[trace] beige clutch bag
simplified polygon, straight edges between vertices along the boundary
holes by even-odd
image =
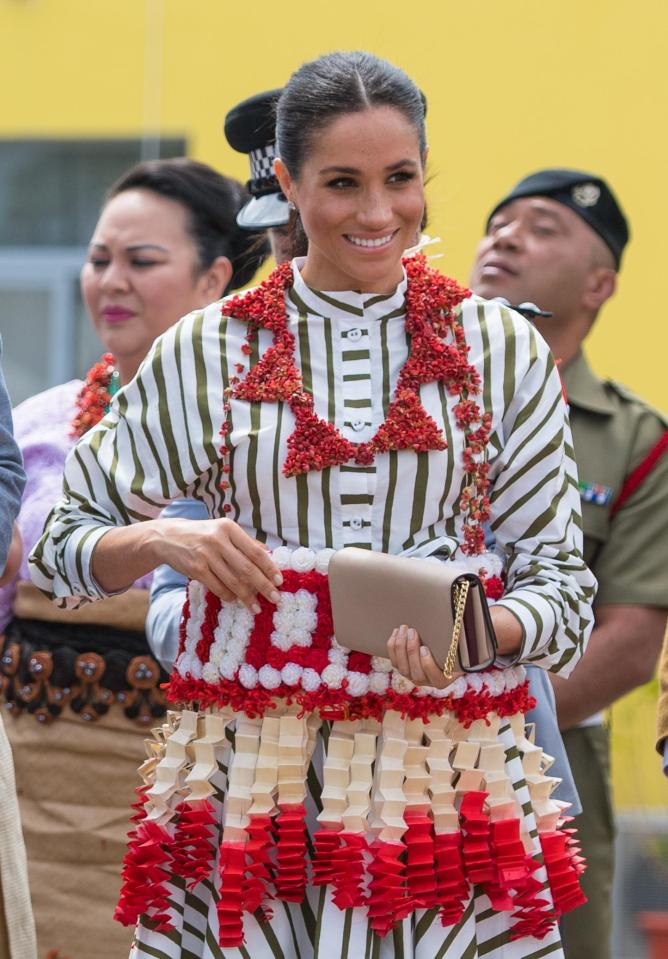
[[[454,562],[425,561],[350,547],[336,552],[330,561],[328,572],[335,636],[340,644],[356,651],[387,658],[387,642],[393,630],[402,623],[415,628],[448,679],[457,668],[469,673],[490,667],[496,656],[496,640],[482,583],[476,575],[464,570]]]

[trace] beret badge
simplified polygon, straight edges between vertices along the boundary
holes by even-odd
[[[587,183],[578,184],[571,189],[571,194],[573,200],[579,207],[587,208],[595,206],[600,197],[601,191],[599,186],[594,183],[591,182]]]

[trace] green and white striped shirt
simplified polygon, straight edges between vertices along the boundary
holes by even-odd
[[[33,580],[66,607],[106,595],[91,575],[91,557],[96,544],[111,526],[155,518],[169,501],[185,495],[202,501],[212,517],[222,516],[220,430],[224,420],[224,393],[237,364],[244,361],[245,323],[222,316],[217,303],[189,315],[157,340],[134,380],[115,396],[110,413],[77,444],[66,464],[63,498],[53,511],[31,558]],[[506,563],[509,591],[501,602],[518,617],[525,631],[521,659],[566,672],[572,668],[591,629],[595,580],[583,562],[579,495],[569,428],[559,378],[546,344],[526,320],[499,305],[473,297],[462,303],[461,316],[472,362],[481,376],[480,406],[493,415],[489,452],[493,533]],[[459,399],[438,382],[421,387],[422,403],[446,436],[447,450],[422,453],[403,451],[379,455],[371,466],[346,465],[288,478],[281,473],[295,419],[287,404],[231,400],[230,517],[271,548],[281,545],[341,548],[353,544],[393,553],[455,552],[462,531],[459,501],[463,485],[463,434],[455,426],[453,408]],[[327,294],[307,288],[294,262],[295,283],[286,295],[286,307],[305,387],[313,395],[317,414],[335,425],[354,443],[369,440],[383,421],[410,344],[404,328],[405,281],[388,297],[354,292]],[[250,364],[271,344],[271,333],[261,329]]]

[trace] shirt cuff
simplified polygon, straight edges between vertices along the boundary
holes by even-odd
[[[504,665],[510,665],[527,660],[543,666],[549,665],[545,660],[544,652],[554,635],[557,624],[554,606],[535,591],[527,588],[511,591],[494,605],[508,609],[519,622],[522,629],[522,638],[519,650],[514,654],[499,657],[499,662]],[[558,652],[554,661],[558,661]]]

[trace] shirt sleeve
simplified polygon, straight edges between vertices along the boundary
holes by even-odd
[[[26,480],[19,448],[14,438],[10,401],[1,367],[0,368],[0,572],[4,571],[12,538],[13,524],[19,512],[23,492]],[[3,347],[0,340],[0,357]]]
[[[150,648],[165,670],[170,673],[178,651],[180,623],[186,596],[187,578],[165,564],[156,569],[152,583],[149,609],[146,622],[146,635]],[[162,517],[199,520],[208,518],[208,514],[202,503],[194,500],[177,500],[164,509]]]
[[[508,591],[500,603],[514,614],[522,626],[523,636],[520,652],[511,661],[522,661],[568,675],[581,655],[593,625],[592,604],[596,586],[595,578],[584,562],[582,551],[582,524],[573,445],[559,376],[545,341],[529,326],[519,332],[515,348],[517,354],[531,357],[525,373],[515,385],[502,422],[503,440],[500,452],[491,462],[491,525],[498,545],[505,555]]]
[[[134,379],[115,396],[108,415],[75,446],[66,460],[62,498],[48,517],[43,535],[30,555],[30,570],[34,583],[63,606],[75,608],[88,599],[102,598],[108,595],[93,578],[91,567],[92,554],[101,537],[113,527],[155,518],[172,499],[197,495],[216,487],[224,390],[221,357],[220,313],[213,305],[211,321],[207,326],[203,312],[188,315],[156,341]]]

